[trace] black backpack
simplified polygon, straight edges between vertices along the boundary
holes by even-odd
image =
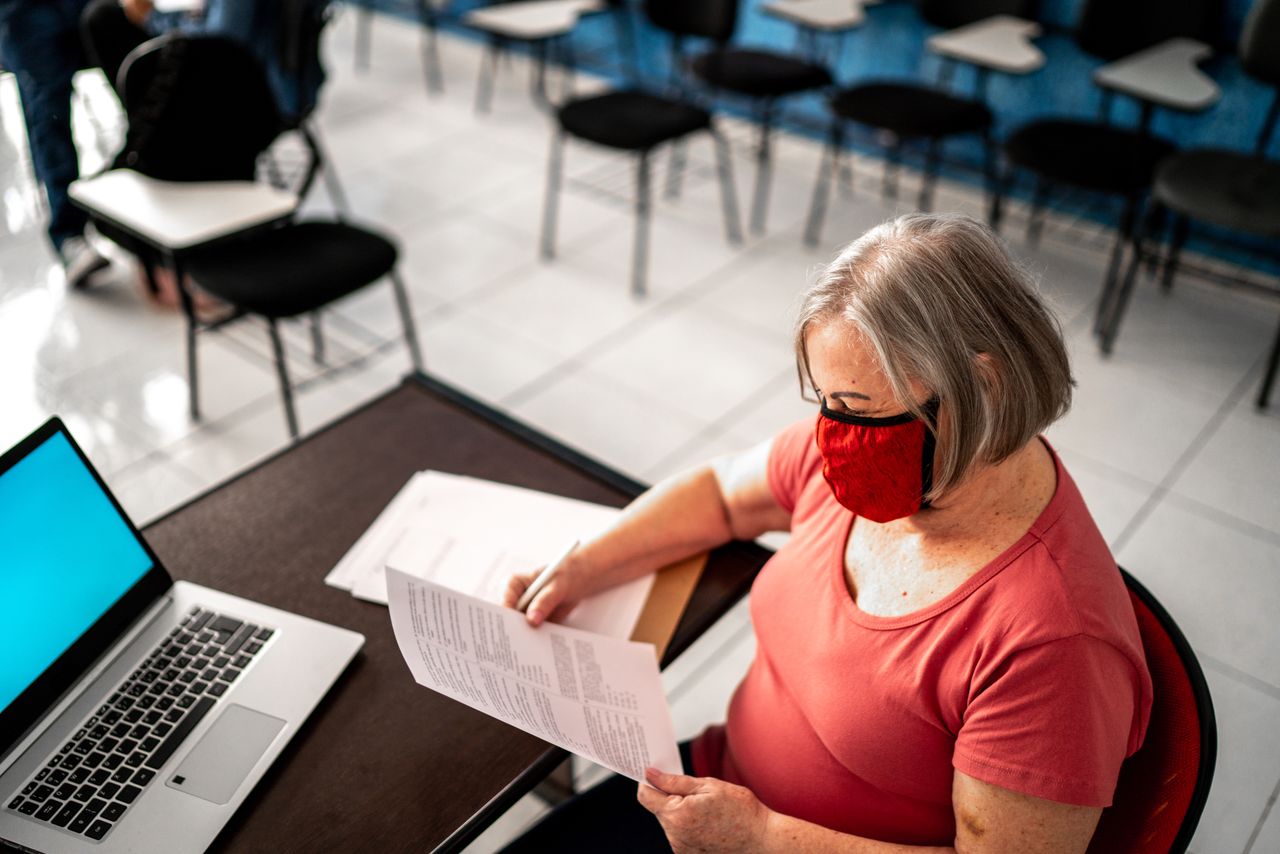
[[[129,55],[122,70],[123,86],[122,94],[129,127],[123,147],[113,166],[129,168],[158,179],[180,181],[253,180],[258,157],[285,128],[262,67],[248,49],[226,38],[173,33],[146,42]]]

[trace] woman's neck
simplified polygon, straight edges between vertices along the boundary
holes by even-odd
[[[942,497],[936,504],[909,517],[889,524],[900,527],[900,533],[931,540],[964,539],[985,534],[1009,525],[1025,528],[1042,512],[1056,490],[1056,468],[1051,453],[1037,437],[999,465],[986,466],[970,475],[963,483]]]

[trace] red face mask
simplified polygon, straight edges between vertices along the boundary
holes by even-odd
[[[935,437],[926,424],[909,413],[887,417],[865,417],[832,411],[824,405],[817,422],[816,441],[824,462],[823,474],[839,503],[857,515],[881,523],[912,515],[927,505],[923,496],[931,488]],[[931,420],[936,417],[938,401],[932,398],[924,407]]]

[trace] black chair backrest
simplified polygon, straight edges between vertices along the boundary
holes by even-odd
[[[1255,0],[1243,27],[1239,47],[1239,54],[1242,67],[1252,76],[1273,86],[1280,86],[1280,0]]]
[[[1214,46],[1219,42],[1223,0],[1085,0],[1076,31],[1076,40],[1080,47],[1095,57],[1105,60],[1117,59],[1175,37],[1190,37]]]
[[[1240,39],[1239,52],[1241,64],[1247,73],[1259,80],[1278,88],[1256,142],[1255,153],[1259,156],[1265,156],[1280,116],[1280,0],[1255,0],[1245,23]]]
[[[736,27],[738,12],[738,0],[645,0],[644,7],[647,16],[654,25],[678,37],[693,37],[706,38],[719,43],[729,42]]]
[[[166,181],[253,180],[257,158],[283,130],[282,120],[261,66],[247,49],[234,41],[216,37],[189,37],[174,33],[146,42],[129,54],[122,66],[122,97],[129,124],[124,147],[115,163]]]
[[[951,29],[973,23],[995,15],[1004,14],[1031,20],[1035,20],[1037,9],[1037,0],[920,0],[920,13],[924,20],[935,26],[947,29]]]

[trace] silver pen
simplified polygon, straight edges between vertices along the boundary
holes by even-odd
[[[521,596],[516,605],[516,609],[524,613],[534,598],[549,582],[559,570],[564,563],[580,544],[579,540],[575,539],[563,551],[544,571],[539,574]]]

